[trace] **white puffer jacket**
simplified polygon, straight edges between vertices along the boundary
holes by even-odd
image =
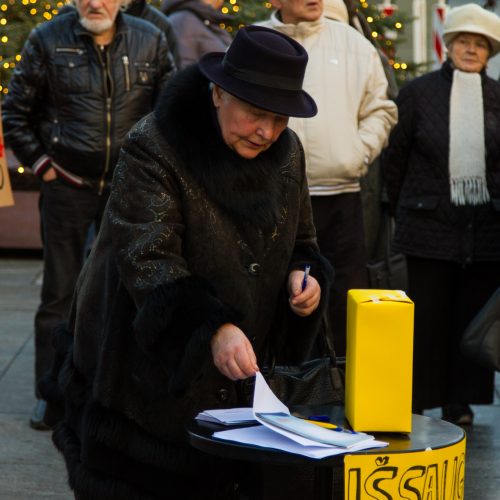
[[[294,24],[283,24],[274,12],[269,20],[258,24],[283,32],[303,45],[310,55],[303,87],[316,101],[319,111],[315,117],[304,119],[291,117],[289,125],[298,135],[305,148],[308,179],[311,195],[331,194],[360,191],[359,178],[366,173],[367,167],[378,155],[386,143],[391,130],[397,122],[397,107],[387,96],[387,81],[378,55],[375,49],[364,37],[351,27],[322,17],[317,21]]]

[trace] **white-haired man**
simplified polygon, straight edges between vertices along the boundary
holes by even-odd
[[[32,31],[23,49],[21,62],[17,65],[4,103],[3,116],[6,141],[23,164],[30,167],[42,182],[40,204],[42,238],[44,247],[44,271],[41,302],[35,317],[35,382],[39,382],[43,374],[51,365],[53,355],[50,338],[54,326],[66,318],[76,280],[84,259],[85,244],[89,228],[93,222],[98,226],[107,197],[109,183],[122,141],[133,124],[152,109],[161,88],[175,68],[164,35],[150,23],[121,13],[120,9],[128,0],[75,0],[76,10],[39,26]],[[38,399],[30,424],[34,429],[48,428],[44,422],[45,403]]]
[[[318,114],[306,122],[299,118],[292,118],[288,124],[298,135],[305,149],[308,180],[318,240],[322,253],[332,262],[336,272],[330,308],[334,344],[338,355],[345,354],[345,335],[347,290],[351,288],[366,288],[368,284],[364,239],[362,205],[360,193],[360,178],[380,152],[397,120],[397,107],[387,96],[387,82],[378,54],[372,45],[354,29],[344,24],[326,19],[323,15],[323,0],[270,0],[276,10],[269,20],[260,24],[287,34],[305,47],[309,55],[309,63],[305,74],[304,89],[313,96],[318,106]]]

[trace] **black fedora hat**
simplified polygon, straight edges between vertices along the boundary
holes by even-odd
[[[210,80],[234,96],[259,108],[279,114],[298,117],[312,117],[318,112],[313,98],[301,88],[308,59],[307,52],[299,43],[285,35],[274,30],[258,26],[249,26],[240,29],[227,51],[210,53],[202,57],[199,62],[200,71]]]

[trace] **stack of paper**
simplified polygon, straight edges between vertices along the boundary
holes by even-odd
[[[291,416],[289,409],[274,395],[261,374],[257,372],[255,385],[253,415],[262,425],[258,426],[223,431],[214,433],[214,438],[226,440],[275,449],[319,459],[329,456],[371,448],[386,447],[388,443],[376,440],[368,434],[346,431],[328,430]]]
[[[291,433],[320,443],[347,448],[375,439],[369,434],[355,432],[337,427],[330,429],[325,428],[300,418],[288,414],[279,412],[281,413],[256,413],[256,417],[268,427],[277,432],[282,429]]]
[[[253,414],[253,409],[248,407],[242,408],[222,409],[206,410],[200,413],[194,418],[197,420],[206,421],[231,426],[252,423],[256,423],[256,420]]]

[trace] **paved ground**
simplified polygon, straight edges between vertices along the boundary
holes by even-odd
[[[66,483],[66,472],[62,461],[51,442],[49,433],[30,430],[28,423],[33,404],[33,339],[32,330],[33,316],[38,300],[42,263],[37,258],[12,258],[0,255],[0,500],[32,500],[45,499],[56,500],[71,499],[72,495]],[[495,404],[487,407],[473,407],[476,413],[475,426],[468,432],[465,493],[465,500],[498,500],[500,496],[500,434],[498,430],[500,419],[500,400],[497,396]],[[427,415],[439,417],[437,410]],[[500,387],[500,380],[497,385],[497,394]]]
[[[42,267],[40,260],[25,259],[21,260],[0,259],[0,500],[36,500],[41,499],[60,500],[73,498],[66,482],[66,473],[63,462],[53,446],[48,432],[40,432],[30,429],[28,422],[34,402],[33,389],[33,315],[38,303],[39,287],[39,278]]]

